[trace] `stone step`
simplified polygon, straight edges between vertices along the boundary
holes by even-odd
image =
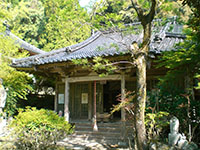
[[[70,135],[70,137],[68,137],[68,139],[69,141],[77,139],[75,140],[78,141],[88,141],[92,142],[103,143],[109,145],[120,145],[120,147],[127,147],[129,144],[130,143],[134,142],[133,141],[133,139],[129,138],[124,139],[118,138],[103,137],[101,136],[102,137],[97,136],[96,138],[96,136],[86,135],[88,136],[84,135]]]
[[[118,128],[114,127],[98,127],[98,131],[103,132],[120,132],[121,130],[121,128],[116,127]],[[91,126],[76,126],[75,129],[75,131],[93,131],[93,127]]]
[[[130,133],[129,135],[129,127],[131,130],[131,124],[127,123],[126,122],[126,130],[124,133],[123,129],[124,131],[123,125],[125,125],[123,122],[104,123],[97,123],[98,129],[98,131],[93,131],[93,123],[91,122],[76,122],[72,123],[75,125],[75,132],[71,136],[72,139],[80,139],[84,141],[90,140],[95,141],[109,143],[113,144],[117,144],[121,142],[124,143],[128,143],[126,142],[132,140],[132,137]]]
[[[79,136],[86,137],[90,139],[93,139],[98,140],[96,139],[105,140],[119,140],[119,141],[123,139],[123,135],[122,137],[121,133],[114,133],[104,132],[100,132],[88,131],[90,132],[86,131],[76,131],[74,135],[74,136],[78,135]]]
[[[83,134],[81,135],[77,134],[73,134],[72,133],[71,138],[77,138],[77,137],[83,140],[91,140],[100,141],[98,142],[103,141],[113,141],[114,144],[114,142],[116,143],[120,141],[127,141],[129,139],[133,139],[131,138],[124,138],[120,136],[112,136],[102,135],[88,134]]]
[[[101,136],[116,137],[120,137],[121,136],[121,132],[109,132],[95,131],[75,131],[74,133],[78,135],[94,135]]]
[[[121,127],[122,126],[121,122],[116,122],[112,123],[98,123],[96,124],[100,127],[106,127],[104,126],[109,127]],[[74,126],[91,126],[92,128],[93,124],[92,122],[72,122],[71,123],[76,125]]]
[[[111,138],[118,139],[122,139],[127,137],[132,138],[132,134],[131,133],[126,135],[126,137],[124,137],[123,133],[119,132],[102,132],[88,131],[75,131],[74,134],[75,135],[89,136],[98,137],[96,138],[101,137],[99,138],[103,137],[107,137],[113,139]]]
[[[122,128],[123,124],[120,122],[118,123],[97,123],[97,126],[100,127],[109,127],[118,128]],[[85,127],[83,126],[88,127],[92,127],[93,125],[93,123],[89,123],[91,122],[87,123],[89,122],[85,123],[74,123],[75,127]],[[130,124],[126,124],[126,128],[131,128],[132,126],[132,124],[128,123]]]

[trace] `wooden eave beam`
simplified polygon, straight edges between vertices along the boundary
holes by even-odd
[[[32,67],[30,68],[16,68],[16,70],[21,71],[26,71],[24,72],[29,71],[34,71],[34,68]]]
[[[51,68],[56,66],[59,67],[68,67],[68,68],[72,66],[76,66],[72,61],[68,61],[66,62],[52,63],[40,65],[37,67],[41,69],[46,68]],[[103,57],[110,60],[111,61],[117,61],[131,59],[131,56],[129,55],[125,55],[121,56],[111,56]],[[90,62],[91,59],[92,58],[88,59]]]
[[[76,77],[69,77],[68,80],[69,78],[69,83],[82,82],[86,82],[97,81],[101,81],[105,80],[109,81],[114,80],[121,80],[121,76],[123,75],[119,74],[116,74],[118,75],[110,75],[103,77],[96,76],[92,76]],[[127,81],[136,81],[136,77],[130,77],[129,75],[125,75],[126,82]],[[158,78],[160,76],[149,76],[148,75],[147,80],[154,79]]]
[[[70,83],[78,82],[82,82],[95,81],[110,80],[121,80],[121,75],[110,75],[103,77],[95,76],[91,76],[77,77],[70,77],[69,80]]]

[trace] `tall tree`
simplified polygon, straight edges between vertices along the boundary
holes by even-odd
[[[0,78],[2,78],[4,82],[3,83],[3,84],[7,90],[7,95],[6,106],[5,111],[10,115],[14,114],[16,110],[16,104],[19,98],[24,99],[26,99],[26,96],[31,89],[32,89],[29,83],[30,79],[26,73],[19,72],[15,69],[9,66],[13,58],[19,58],[27,56],[27,53],[19,53],[19,48],[15,43],[15,41],[7,36],[6,37],[5,30],[5,26],[3,26],[3,22],[5,22],[5,20],[12,19],[12,17],[9,13],[7,5],[3,0],[0,0]]]
[[[44,49],[45,50],[50,51],[48,50],[56,49],[64,47],[75,44],[84,40],[89,37],[91,33],[90,29],[90,25],[88,24],[89,20],[88,14],[87,13],[84,9],[80,7],[78,0],[67,0],[69,1],[61,0],[56,0],[58,1],[51,0],[47,0],[43,3],[45,10],[44,8],[45,14],[45,29],[43,33],[41,34],[40,39],[40,43]]]
[[[55,1],[51,0],[47,1],[48,0],[33,0],[31,1],[24,0],[20,1],[11,1],[11,3],[6,3],[9,9],[9,13],[11,13],[13,17],[7,20],[10,25],[12,30],[12,31],[24,40],[37,47],[46,51],[49,51],[78,43],[86,39],[91,34],[89,22],[89,18],[87,13],[84,9],[80,7],[78,0],[70,0],[66,1],[62,0]]]
[[[181,5],[174,1],[168,0],[162,1],[152,0],[148,1],[142,0],[132,0],[128,1],[120,0],[107,0],[102,2],[102,5],[95,5],[92,16],[97,17],[94,22],[96,28],[103,27],[109,27],[122,26],[126,23],[132,23],[135,21],[140,21],[142,26],[143,32],[143,38],[142,43],[143,44],[139,45],[133,41],[133,48],[131,52],[133,57],[133,61],[134,61],[136,65],[137,87],[137,97],[135,101],[134,99],[135,104],[134,117],[134,122],[136,130],[136,138],[137,146],[139,150],[147,149],[147,144],[145,127],[144,122],[145,107],[146,99],[146,65],[149,48],[150,41],[152,30],[152,22],[154,18],[158,17],[171,17],[175,14],[179,15],[180,14],[177,8],[173,10],[173,4],[179,5],[178,9],[183,9]],[[162,7],[158,9],[158,5]]]
[[[147,59],[149,48],[150,40],[151,36],[152,22],[155,16],[156,12],[156,0],[151,0],[150,9],[147,11],[143,10],[141,6],[140,7],[137,1],[138,0],[131,0],[132,5],[136,12],[137,12],[138,18],[142,25],[143,29],[143,39],[141,47],[137,46],[134,47],[136,47],[133,51],[134,61],[136,62],[136,66],[137,86],[137,98],[135,102],[135,108],[134,113],[135,111],[134,117],[136,133],[137,143],[138,150],[143,150],[147,149],[147,143],[145,126],[144,121],[145,110],[146,100],[146,67]]]
[[[143,28],[143,38],[141,46],[140,47],[137,43],[133,41],[133,48],[131,51],[133,58],[133,60],[136,65],[137,87],[137,99],[132,101],[135,103],[134,118],[134,124],[136,131],[136,143],[138,150],[143,150],[148,149],[145,126],[144,121],[145,110],[146,96],[146,65],[149,48],[150,40],[151,36],[152,22],[155,16],[156,12],[157,0],[145,1],[131,0],[127,2],[122,0],[116,1],[114,2],[116,3],[118,7],[113,7],[112,0],[110,1],[105,1],[107,2],[100,12],[97,11],[99,10],[94,10],[94,13],[96,13],[98,17],[97,22],[95,22],[95,26],[98,22],[102,23],[100,25],[107,26],[120,25],[126,23],[131,23],[135,20],[139,20],[140,21]],[[103,9],[103,13],[101,12]],[[137,19],[135,18],[137,15]]]
[[[39,48],[44,48],[39,45],[40,41],[40,35],[43,31],[45,29],[44,26],[44,8],[41,2],[33,0],[34,1],[27,1],[23,0],[17,4],[15,7],[12,5],[8,6],[10,7],[9,10],[10,13],[13,17],[9,21],[12,31],[13,31],[24,40],[29,43]]]

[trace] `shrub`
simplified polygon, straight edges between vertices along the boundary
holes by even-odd
[[[168,115],[169,117],[169,113],[165,112],[160,112],[162,111],[155,113],[147,113],[145,117],[145,122],[147,133],[148,140],[150,141],[154,140],[159,141],[161,139],[163,140],[163,138],[161,138],[162,135],[163,134],[169,129],[169,123],[168,119],[169,121]],[[167,137],[166,135],[163,137]]]
[[[32,108],[28,107],[28,108],[19,110],[19,113],[12,122],[10,126],[13,130],[14,135],[16,136],[15,143],[17,149],[27,149],[36,150],[41,149],[39,150],[47,149],[53,146],[55,146],[57,141],[63,138],[68,134],[72,133],[74,131],[73,130],[72,126],[65,121],[64,117],[59,117],[55,112],[48,110],[43,109],[37,110],[36,108]]]

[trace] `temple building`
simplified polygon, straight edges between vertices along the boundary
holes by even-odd
[[[80,121],[93,121],[93,118],[103,121],[109,122],[122,121],[126,121],[126,113],[123,108],[120,112],[115,112],[111,117],[107,118],[107,115],[113,107],[113,105],[120,103],[117,99],[120,97],[124,98],[126,91],[135,91],[136,87],[136,71],[132,57],[130,52],[132,43],[136,41],[139,45],[142,41],[143,33],[140,32],[126,33],[120,30],[110,30],[108,31],[96,31],[91,37],[80,43],[70,46],[24,58],[14,60],[12,66],[18,69],[18,70],[41,75],[50,78],[54,77],[56,85],[55,92],[54,110],[58,113],[63,114],[67,121],[71,122]],[[152,89],[158,81],[157,77],[162,76],[166,73],[166,68],[156,68],[156,63],[153,61],[163,52],[173,50],[176,44],[183,41],[185,37],[182,33],[182,26],[169,22],[164,26],[156,28],[153,33],[151,39],[150,48],[147,65],[147,90]],[[80,64],[75,64],[73,60],[87,59],[89,63],[97,56],[110,61],[112,65],[117,68],[109,74],[101,77],[98,75],[105,72],[105,70],[95,70],[90,67],[85,67]],[[138,23],[133,25],[137,32]],[[172,30],[169,29],[173,26]]]

